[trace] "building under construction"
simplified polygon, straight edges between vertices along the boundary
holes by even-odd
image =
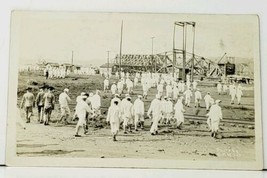
[[[205,77],[214,78],[227,77],[225,76],[235,74],[235,65],[232,57],[227,57],[226,52],[220,59],[212,60],[195,54],[195,34],[196,22],[174,22],[173,41],[173,50],[157,54],[153,54],[153,39],[152,42],[152,54],[122,54],[121,46],[122,44],[122,35],[121,37],[120,50],[120,54],[116,55],[115,59],[113,59],[112,71],[115,72],[116,71],[131,72],[148,72],[169,73],[176,74],[180,79],[185,80],[187,75],[190,75],[190,79],[192,80],[196,77],[202,76],[201,78]],[[177,27],[182,29],[182,38],[179,42],[182,49],[177,48],[176,31]],[[188,41],[188,36],[191,35],[191,40],[193,41]],[[187,47],[190,46],[190,49]]]

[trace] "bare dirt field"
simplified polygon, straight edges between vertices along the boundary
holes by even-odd
[[[224,118],[230,120],[250,121],[252,124],[233,123],[221,122],[220,129],[222,139],[212,139],[205,120],[196,121],[196,120],[187,118],[181,130],[176,129],[171,125],[160,125],[159,135],[153,137],[149,132],[150,120],[146,118],[145,125],[145,130],[135,132],[125,135],[120,131],[117,142],[113,142],[110,132],[109,126],[103,123],[98,125],[91,124],[89,128],[89,134],[78,138],[74,138],[75,126],[75,122],[67,126],[55,123],[59,118],[59,108],[57,105],[52,114],[52,123],[48,127],[37,123],[37,109],[34,109],[34,115],[31,120],[31,123],[27,124],[25,131],[18,123],[17,128],[17,154],[20,156],[37,156],[60,157],[74,157],[117,158],[151,158],[189,160],[255,160],[255,133],[253,124],[254,120],[254,111],[253,86],[244,86],[244,95],[241,105],[230,105],[230,96],[226,95],[217,95],[215,87],[211,87],[199,86],[203,97],[206,92],[210,91],[213,98],[222,100],[222,109]],[[38,87],[44,83],[54,86],[56,90],[54,94],[58,97],[59,93],[66,87],[70,89],[70,96],[73,102],[70,107],[73,112],[76,97],[83,91],[88,92],[97,89],[102,90],[104,77],[98,76],[71,76],[63,80],[59,79],[47,80],[41,74],[31,73],[22,73],[19,75],[18,96],[18,104],[22,96],[26,87],[29,86],[29,80],[37,82],[37,85],[31,85],[34,89],[34,94],[37,95]],[[109,105],[111,98],[111,93],[105,94],[102,91],[103,121],[105,118],[105,110]],[[145,108],[148,109],[150,102],[155,96],[156,91],[153,87],[149,92],[148,98],[145,102]],[[192,104],[190,108],[186,108],[186,115],[195,115],[196,110],[192,99]],[[132,97],[134,101],[137,95],[142,93],[141,86],[134,88],[134,93]],[[206,113],[203,101],[198,115],[203,117]],[[24,114],[21,109],[21,115],[24,120]],[[117,80],[112,77],[111,82]]]

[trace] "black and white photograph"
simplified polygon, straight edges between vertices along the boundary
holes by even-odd
[[[259,20],[257,15],[220,15],[136,13],[117,13],[21,11],[12,11],[9,73],[8,116],[7,137],[7,166],[48,166],[168,168],[236,169],[257,170],[263,169],[260,74]]]

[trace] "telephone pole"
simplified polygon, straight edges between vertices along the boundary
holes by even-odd
[[[153,41],[155,37],[151,37],[152,43],[152,57],[151,55],[152,62],[151,71],[152,73],[153,65],[153,61],[155,64],[154,72],[156,72],[156,61],[153,60],[154,56],[154,46]]]
[[[120,47],[119,62],[119,78],[121,78],[121,64],[122,50],[122,45],[123,31],[123,20],[121,23],[121,34],[120,43]]]
[[[73,56],[74,58],[73,54],[73,50],[72,53],[71,63],[73,66]]]
[[[110,51],[107,51],[107,66],[108,64],[107,69],[108,77],[109,79],[109,55]]]

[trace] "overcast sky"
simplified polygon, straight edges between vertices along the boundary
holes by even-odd
[[[256,16],[218,16],[220,15],[212,16],[195,16],[171,14],[133,14],[104,13],[100,14],[88,13],[69,13],[19,12],[14,15],[19,21],[18,26],[20,27],[18,40],[20,48],[19,53],[20,63],[29,63],[43,59],[53,62],[71,62],[71,51],[74,50],[74,64],[86,64],[100,65],[106,62],[107,58],[107,50],[111,51],[110,58],[114,58],[119,51],[121,21],[123,20],[124,24],[123,29],[123,54],[151,54],[151,37],[154,36],[154,53],[159,53],[172,50],[173,46],[173,30],[175,21],[196,21],[196,29],[195,53],[205,57],[221,57],[225,52],[230,56],[252,58],[256,51],[255,47],[257,31],[257,20]],[[177,26],[176,33],[176,40],[177,48],[181,48],[182,30]],[[188,27],[188,43],[187,50],[191,53],[192,35],[192,28]]]

